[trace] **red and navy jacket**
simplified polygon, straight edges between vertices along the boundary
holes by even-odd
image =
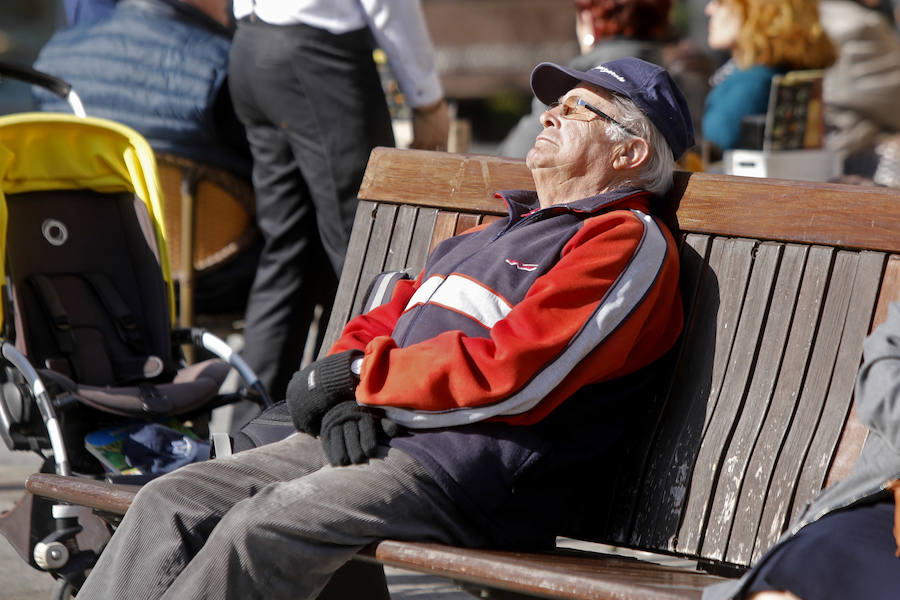
[[[679,263],[676,245],[667,228],[648,211],[652,195],[636,190],[619,190],[541,209],[534,191],[502,191],[510,216],[446,240],[433,249],[418,279],[399,282],[389,302],[349,322],[331,353],[360,348],[365,354],[356,395],[360,404],[383,408],[391,419],[405,426],[409,433],[391,441],[423,463],[453,497],[484,510],[477,488],[491,488],[489,505],[521,474],[523,465],[532,463],[553,444],[535,427],[584,385],[616,380],[650,365],[673,345],[682,328],[682,308],[678,289]],[[603,434],[603,423],[578,423],[578,427],[591,439]]]
[[[682,316],[678,286],[678,255],[668,230],[648,214],[649,194],[630,191],[614,192],[547,209],[536,209],[535,193],[516,191],[503,194],[510,209],[509,219],[449,239],[435,248],[418,280],[402,282],[388,304],[350,322],[333,351],[357,348],[365,352],[357,398],[360,403],[384,408],[392,419],[412,429],[455,426],[491,418],[523,425],[539,421],[582,385],[625,375],[650,363],[670,347],[681,330]]]

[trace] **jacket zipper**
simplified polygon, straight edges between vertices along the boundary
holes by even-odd
[[[544,217],[547,215],[541,210],[532,214],[522,218],[503,229],[492,238],[485,247],[491,244],[510,231],[524,223],[532,221],[538,216]],[[448,272],[449,273],[457,271],[461,265],[465,263],[470,258],[481,251],[484,247],[479,247],[466,256],[460,259]],[[400,347],[404,346],[413,327],[420,317],[422,311],[421,308],[407,328],[407,332],[398,343]],[[433,290],[431,295],[422,304],[422,309],[445,283],[446,276],[441,283]]]

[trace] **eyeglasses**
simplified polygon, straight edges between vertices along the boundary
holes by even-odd
[[[549,105],[549,110],[561,105],[561,113],[563,117],[571,120],[586,121],[592,121],[595,117],[584,110],[586,109],[592,113],[619,127],[631,135],[636,137],[640,137],[634,132],[598,108],[586,102],[578,96],[568,96],[562,103],[556,102]]]

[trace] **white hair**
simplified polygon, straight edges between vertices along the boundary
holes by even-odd
[[[615,124],[606,121],[607,132],[612,142],[621,142],[635,136],[645,140],[649,146],[649,154],[647,159],[638,169],[634,175],[619,182],[618,187],[632,187],[646,190],[662,197],[672,186],[675,163],[672,151],[661,132],[641,111],[633,101],[623,96],[611,93],[612,101],[616,107],[616,120],[635,134],[634,136]]]

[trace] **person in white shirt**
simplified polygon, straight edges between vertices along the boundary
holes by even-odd
[[[327,321],[355,215],[358,190],[372,147],[394,145],[389,113],[372,53],[374,47],[383,49],[413,115],[413,148],[444,149],[449,126],[447,107],[433,57],[433,48],[418,0],[237,0],[232,4],[237,24],[229,62],[229,85],[237,115],[245,126],[253,157],[253,181],[256,194],[256,217],[265,243],[247,305],[243,356],[275,399],[283,397],[289,378],[298,367],[317,303],[326,310],[321,322]]]

